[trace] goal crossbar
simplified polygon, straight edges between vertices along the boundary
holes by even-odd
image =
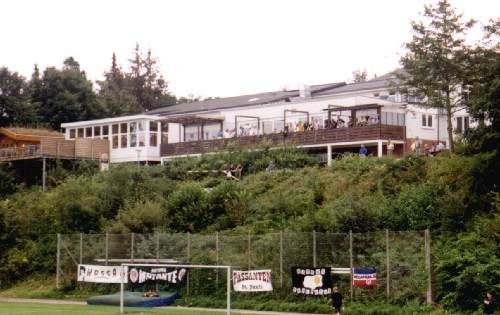
[[[208,269],[227,269],[227,315],[231,314],[230,310],[231,300],[231,266],[221,265],[193,265],[183,264],[185,265],[179,264],[145,264],[123,263],[121,265],[123,271],[123,267],[170,267],[185,268]],[[124,284],[123,280],[120,284],[120,313],[123,314],[124,312]],[[128,277],[128,273],[126,276]]]

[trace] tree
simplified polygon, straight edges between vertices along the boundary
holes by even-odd
[[[463,95],[461,91],[466,77],[466,66],[467,48],[464,42],[465,32],[475,24],[473,20],[462,22],[462,14],[457,14],[455,10],[447,0],[441,0],[435,5],[426,5],[423,15],[426,21],[412,22],[413,39],[404,45],[408,51],[400,60],[404,70],[399,75],[402,80],[403,84],[410,94],[423,95],[427,97],[427,106],[445,109],[447,116],[447,127],[450,150],[454,151],[452,123],[452,115],[463,103]]]
[[[28,125],[36,122],[37,118],[35,109],[30,102],[29,95],[28,85],[23,77],[16,72],[12,72],[3,66],[0,70],[0,126],[15,125]]]
[[[142,107],[138,104],[137,100],[128,88],[126,78],[121,68],[117,63],[115,53],[112,54],[112,62],[110,70],[104,73],[105,80],[96,82],[99,86],[99,96],[104,105],[105,103],[107,115],[112,116],[117,116],[127,114],[139,113],[143,111]]]
[[[53,128],[58,129],[61,123],[74,121],[85,120],[100,118],[105,116],[105,111],[103,105],[98,101],[96,93],[93,90],[92,82],[87,79],[84,71],[81,71],[79,63],[73,58],[69,57],[64,62],[62,70],[51,67],[45,69],[43,76],[41,80],[42,84],[39,93],[36,98],[40,105],[39,112],[43,121],[49,123]]]
[[[367,79],[368,75],[366,69],[360,70],[359,69],[352,72],[354,82],[357,83],[361,82],[365,82]]]

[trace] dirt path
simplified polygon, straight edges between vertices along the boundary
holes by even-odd
[[[0,297],[0,302],[23,303],[55,304],[82,305],[86,305],[86,302],[81,301],[69,300],[42,299],[11,298],[5,297]],[[245,310],[235,309],[231,309],[231,313],[248,314],[275,315],[317,315],[319,314],[293,313],[267,311]],[[213,312],[225,312],[226,309],[207,308],[197,307],[169,306],[164,307],[160,307],[160,308],[181,310],[185,310]]]

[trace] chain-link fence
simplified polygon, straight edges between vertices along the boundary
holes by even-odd
[[[240,270],[251,269],[272,269],[274,294],[283,297],[291,294],[291,266],[344,268],[373,267],[377,269],[378,286],[372,289],[352,287],[351,274],[333,274],[334,283],[344,292],[353,299],[385,297],[404,300],[413,299],[431,302],[430,239],[428,231],[409,231],[401,232],[379,231],[380,232],[359,233],[279,232],[275,233],[238,235],[221,233],[209,234],[74,234],[58,236],[57,273],[57,286],[70,285],[75,282],[77,264],[117,264],[116,259],[126,259],[133,263],[145,259],[171,259],[182,263],[195,264],[228,265]],[[200,270],[192,269],[189,274],[189,280],[183,290],[186,295],[207,295],[225,291],[226,277],[224,273],[213,270]]]

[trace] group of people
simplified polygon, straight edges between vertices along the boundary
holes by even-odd
[[[239,180],[241,177],[243,168],[241,164],[231,164],[228,170],[225,172],[227,177],[231,179],[235,179]]]
[[[417,136],[411,146],[411,149],[414,154],[419,155],[431,156],[435,156],[442,152],[446,148],[444,143],[441,140],[436,143],[431,144],[427,143],[424,144],[421,139]]]
[[[147,298],[155,297],[159,297],[159,293],[155,291],[151,290],[150,290],[143,292],[143,297],[149,297]]]

